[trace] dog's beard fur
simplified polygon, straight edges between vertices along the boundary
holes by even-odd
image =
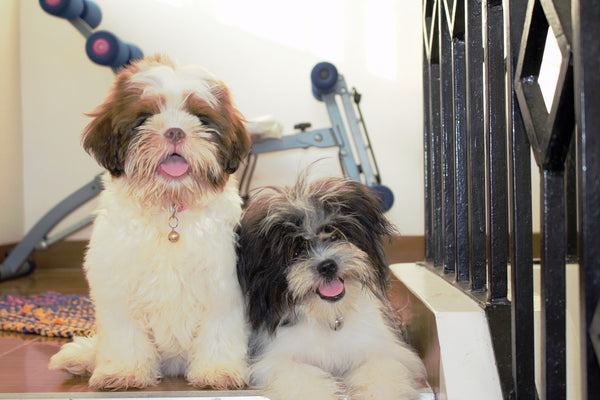
[[[339,317],[355,311],[355,302],[350,298],[345,301],[324,301],[317,293],[318,289],[336,279],[341,278],[344,282],[344,287],[351,285],[356,289],[345,291],[345,296],[356,296],[360,291],[367,290],[378,295],[384,301],[381,290],[378,286],[376,275],[370,265],[366,254],[351,243],[344,241],[323,245],[319,245],[309,250],[310,253],[291,264],[286,275],[289,293],[291,299],[289,312],[292,321],[296,319],[296,313],[305,318],[315,319],[324,325],[332,325]],[[334,276],[326,277],[318,272],[318,264],[331,260],[340,268]]]
[[[169,206],[173,204],[180,206],[190,206],[197,202],[204,200],[211,194],[220,188],[213,183],[224,173],[218,161],[217,144],[212,138],[220,134],[214,128],[206,127],[195,121],[195,116],[176,110],[169,113],[163,113],[152,116],[143,125],[139,127],[129,146],[125,163],[126,187],[131,196],[144,204]],[[171,179],[160,174],[160,165],[170,154],[174,153],[173,145],[166,140],[162,134],[173,121],[180,121],[175,124],[186,128],[182,129],[189,134],[186,139],[176,152],[189,164],[189,170],[183,178],[177,179]]]
[[[250,342],[251,382],[262,388],[271,399],[332,399],[343,393],[363,398],[407,399],[416,397],[415,380],[423,375],[423,366],[417,356],[403,344],[392,322],[390,307],[386,294],[388,270],[382,245],[384,239],[393,233],[393,228],[383,215],[377,199],[367,188],[359,183],[339,178],[327,178],[309,184],[306,172],[293,187],[270,187],[252,198],[243,216],[239,232],[238,259],[238,277],[247,299],[247,314],[254,333]],[[324,297],[321,292],[331,283],[341,279],[344,291],[340,293],[340,283]],[[373,367],[380,364],[385,371]]]

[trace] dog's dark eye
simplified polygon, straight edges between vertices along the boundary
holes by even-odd
[[[211,125],[213,124],[211,119],[208,117],[204,115],[196,115],[196,116],[202,125],[206,126]]]
[[[322,240],[326,242],[334,242],[339,240],[343,238],[343,236],[337,228],[331,225],[327,225],[327,226],[322,227],[319,232],[320,241],[321,240]]]
[[[319,240],[326,242],[334,242],[344,238],[343,234],[338,230],[338,228],[330,224],[329,224],[322,227],[318,230],[318,234]]]
[[[295,259],[303,255],[307,250],[307,244],[304,240],[294,244],[293,247],[291,254],[291,259]]]
[[[140,114],[133,123],[132,126],[133,129],[136,129],[143,125],[147,120],[150,116],[150,114]]]
[[[299,257],[303,254],[304,250],[304,249],[300,247],[296,247],[298,248],[295,248],[292,254],[292,258],[295,259]]]

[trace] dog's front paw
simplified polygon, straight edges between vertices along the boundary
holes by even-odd
[[[75,337],[73,342],[63,345],[60,351],[51,357],[48,368],[51,370],[56,370],[63,369],[74,375],[83,375],[93,372],[95,361],[95,339],[86,337]]]
[[[345,384],[327,372],[313,365],[277,360],[276,369],[271,371],[267,376],[261,376],[256,368],[254,368],[252,380],[261,391],[263,395],[272,400],[338,400],[344,398],[347,392]]]
[[[116,368],[97,367],[93,372],[89,380],[89,386],[94,389],[102,389],[113,390],[133,388],[144,388],[158,384],[160,377],[143,368],[127,370],[119,370]]]
[[[214,365],[210,366],[203,366],[192,368],[186,373],[186,378],[190,384],[199,387],[209,387],[220,390],[229,389],[238,389],[243,388],[246,384],[247,371],[245,367],[241,365],[235,366],[225,366]]]
[[[418,396],[417,383],[414,379],[411,372],[401,363],[395,360],[385,359],[374,359],[368,361],[361,366],[349,372],[346,378],[347,382],[350,387],[351,398],[359,400],[377,400],[381,399],[396,400],[416,400]]]

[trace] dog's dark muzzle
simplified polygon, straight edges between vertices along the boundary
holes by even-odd
[[[334,302],[338,301],[344,297],[345,293],[345,287],[343,279],[338,277],[338,266],[336,262],[330,259],[328,259],[321,262],[317,267],[317,271],[321,276],[327,280],[327,283],[319,287],[316,291],[319,296],[324,300]]]
[[[317,270],[320,275],[329,280],[334,278],[337,276],[338,268],[337,263],[330,259],[328,259],[323,261],[317,266]]]

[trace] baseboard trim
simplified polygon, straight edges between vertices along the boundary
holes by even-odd
[[[64,240],[56,243],[45,250],[37,250],[32,253],[31,258],[35,263],[37,268],[81,268],[83,262],[85,250],[88,244],[87,240],[68,241]],[[424,240],[422,236],[397,236],[385,245],[385,250],[389,263],[415,262],[424,260]],[[0,245],[0,259],[4,260],[5,256],[10,250],[16,246],[16,242],[11,244]]]
[[[37,268],[82,268],[84,253],[88,243],[88,240],[70,241],[60,241],[54,244],[47,249],[43,250],[34,250],[30,256]],[[0,245],[0,259],[3,261],[8,253],[18,244],[16,243]]]
[[[64,240],[56,243],[46,250],[37,250],[32,253],[32,258],[38,268],[81,268],[83,261],[85,250],[88,244],[88,240],[68,241]],[[400,263],[420,262],[424,260],[424,237],[419,235],[411,236],[402,236],[394,236],[384,247],[387,258],[389,264]],[[533,258],[539,258],[539,234],[534,233],[533,238]],[[16,246],[16,242],[11,244],[0,245],[0,259],[4,260],[6,253]]]
[[[386,254],[387,260],[389,264],[399,263],[418,262],[424,260],[424,236],[394,236],[388,243],[383,246]]]

